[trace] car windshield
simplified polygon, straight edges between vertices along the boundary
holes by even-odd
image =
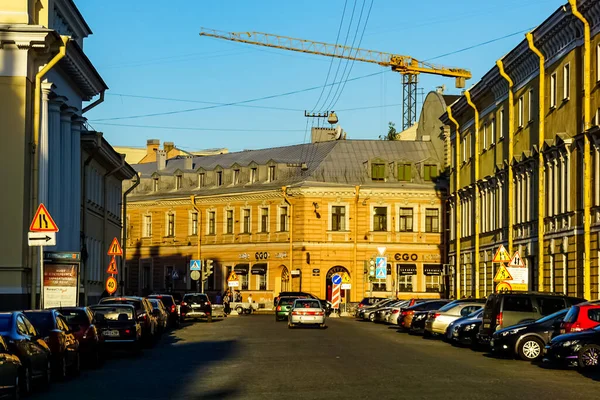
[[[282,298],[279,303],[281,305],[289,305],[293,304],[293,302],[298,298]]]
[[[461,304],[457,303],[448,303],[439,309],[439,311],[443,311],[442,312],[450,310],[455,307],[459,306]]]
[[[61,315],[63,315],[67,321],[68,325],[82,325],[89,324],[89,320],[88,316],[84,310],[60,310]]]
[[[98,307],[92,309],[96,317],[97,321],[102,322],[103,320],[114,321],[130,320],[133,319],[133,311],[131,307],[117,306],[112,307]]]
[[[153,299],[157,299],[162,301],[163,303],[167,308],[174,304],[174,303],[171,297],[169,296],[153,296],[155,297],[150,297],[151,301]]]
[[[10,315],[5,315],[7,316],[0,316],[0,332],[6,332],[10,330]]]
[[[205,295],[199,294],[201,295],[185,295],[183,301],[186,302],[193,304],[199,304],[208,301],[208,297]]]
[[[548,321],[553,320],[561,316],[566,314],[567,310],[562,310],[558,311],[545,317],[539,319],[534,322],[538,323],[543,323]]]
[[[134,299],[105,299],[107,300],[102,300],[101,304],[129,304],[134,306],[136,310],[136,311],[141,309],[141,301]]]
[[[43,336],[49,336],[50,331],[54,329],[54,322],[52,314],[49,312],[26,312],[25,315],[33,325],[40,333]]]
[[[159,300],[155,299],[149,299],[149,300],[151,303],[154,309],[159,309]]]
[[[321,308],[319,301],[313,300],[296,300],[294,306],[294,308]]]

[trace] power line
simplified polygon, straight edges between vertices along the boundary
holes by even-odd
[[[222,128],[208,128],[186,127],[164,126],[143,125],[127,124],[110,123],[96,122],[95,125],[126,127],[135,128],[154,129],[175,130],[198,131],[230,132],[302,132],[305,130],[299,129],[254,129]]]

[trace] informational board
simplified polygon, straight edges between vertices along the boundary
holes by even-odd
[[[78,265],[44,263],[43,273],[44,285],[43,308],[62,307],[68,307],[77,306]]]

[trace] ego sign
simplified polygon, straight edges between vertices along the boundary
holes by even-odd
[[[267,252],[256,252],[255,255],[255,259],[258,260],[265,260],[269,258],[269,253]]]
[[[415,261],[418,259],[418,255],[416,254],[411,254],[405,253],[403,254],[397,253],[394,255],[394,259],[397,261],[409,261],[407,260]]]

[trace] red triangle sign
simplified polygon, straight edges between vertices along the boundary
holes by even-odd
[[[108,250],[107,255],[116,256],[122,256],[123,252],[120,244],[117,238],[115,237],[111,243]]]
[[[58,232],[59,228],[58,227],[50,215],[50,214],[42,202],[40,204],[35,214],[30,226],[29,231],[34,232]]]
[[[116,261],[114,256],[113,256],[106,271],[109,274],[113,275],[118,274],[118,271]]]

